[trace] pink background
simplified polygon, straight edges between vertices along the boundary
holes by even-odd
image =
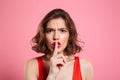
[[[69,12],[74,21],[75,21],[79,35],[79,38],[83,40],[85,42],[84,51],[79,55],[87,59],[93,64],[94,70],[94,80],[120,80],[120,64],[119,60],[120,56],[120,8],[120,1],[118,0],[0,0],[0,80],[23,80],[24,72],[24,65],[27,60],[34,57],[39,56],[39,54],[37,54],[33,51],[31,50],[30,39],[35,35],[37,27],[38,24],[45,14],[52,9],[57,8],[62,8]]]

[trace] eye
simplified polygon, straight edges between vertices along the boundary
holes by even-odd
[[[67,32],[67,30],[63,29],[61,29],[61,32]]]
[[[48,29],[47,28],[46,33],[50,33],[54,30],[51,29]]]

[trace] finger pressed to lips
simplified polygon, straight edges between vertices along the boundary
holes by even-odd
[[[66,57],[62,54],[58,54],[58,42],[55,42],[54,44],[55,46],[52,59],[55,61],[52,61],[56,63],[54,64],[60,64],[64,65],[66,62]]]

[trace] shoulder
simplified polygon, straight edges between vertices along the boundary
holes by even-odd
[[[84,58],[79,57],[81,65],[83,65],[87,67],[90,66],[88,67],[92,67],[92,66],[91,62]]]
[[[38,72],[38,63],[36,58],[31,58],[33,59],[28,60],[24,66],[25,78],[25,80],[32,80],[30,79],[37,80],[32,78],[37,78]]]
[[[37,66],[37,59],[35,58],[31,58],[33,59],[28,60],[25,65],[25,67],[30,68],[30,67],[33,68],[36,66]]]
[[[81,68],[82,70],[80,71],[83,71],[84,75],[82,75],[86,78],[85,79],[89,80],[93,80],[93,67],[91,63],[91,62],[86,59],[79,57]]]
[[[42,59],[43,57],[44,56],[40,56],[38,57],[37,57],[30,59],[25,63],[25,67],[30,68],[28,67],[33,68],[38,67],[38,61]]]

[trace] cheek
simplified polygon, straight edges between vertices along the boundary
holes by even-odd
[[[46,41],[48,47],[51,43],[51,36],[46,35]]]
[[[46,40],[47,42],[51,41],[52,37],[52,35],[44,35],[46,36]]]
[[[64,43],[67,43],[68,42],[69,34],[65,34],[67,35],[61,35],[61,38]]]

